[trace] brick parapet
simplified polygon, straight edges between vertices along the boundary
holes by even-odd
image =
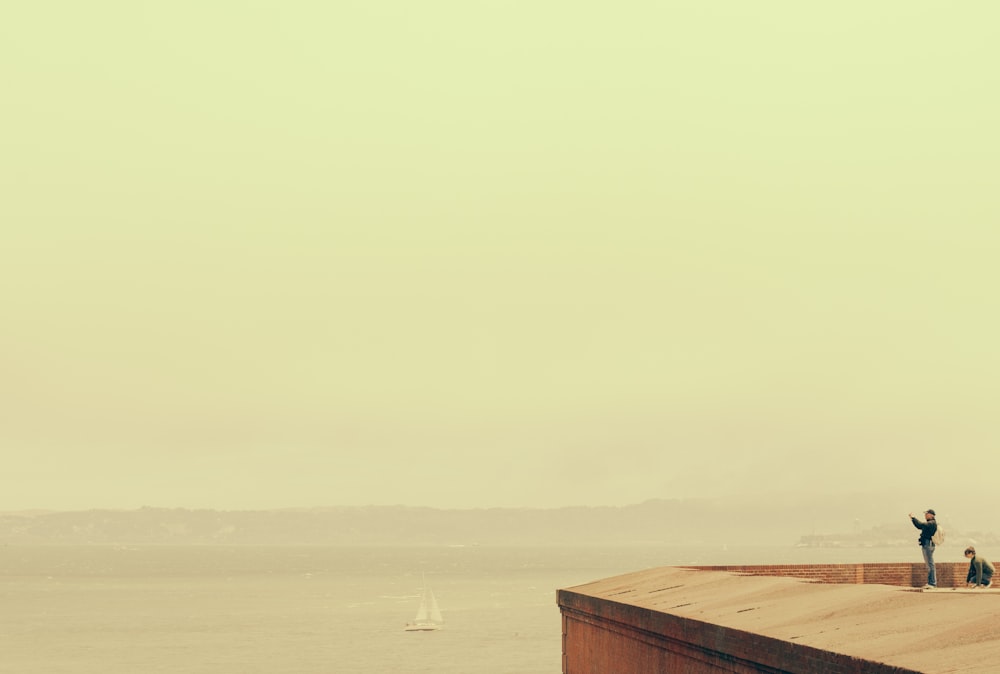
[[[926,567],[923,562],[908,563],[805,564],[694,566],[686,566],[681,568],[711,571],[720,571],[751,576],[777,576],[798,578],[818,582],[840,584],[879,584],[909,587],[920,587],[926,583],[927,575]],[[960,562],[938,562],[936,568],[938,587],[958,587],[965,584],[968,564]]]

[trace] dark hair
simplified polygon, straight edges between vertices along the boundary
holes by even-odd
[[[966,548],[964,554],[966,555],[971,554],[975,555],[975,548],[972,546],[968,546],[970,547]]]

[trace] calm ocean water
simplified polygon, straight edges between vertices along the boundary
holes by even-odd
[[[228,547],[34,547],[0,546],[0,672],[7,674],[140,674],[150,672],[181,672],[193,674],[312,673],[558,674],[561,670],[561,625],[554,592],[560,588],[649,567],[682,564],[796,563],[878,561],[920,561],[917,549],[704,548],[682,547],[438,547],[434,548]],[[446,628],[436,632],[405,633],[402,628],[416,614],[423,577],[427,579],[444,613]]]

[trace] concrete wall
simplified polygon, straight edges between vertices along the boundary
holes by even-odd
[[[562,611],[563,641],[563,674],[719,674],[724,672],[738,674],[787,674],[791,673],[856,674],[914,674],[912,670],[856,658],[762,635],[648,609],[560,591],[559,603]]]
[[[750,632],[638,605],[627,600],[628,588],[603,597],[559,589],[557,600],[562,614],[564,674],[635,674],[644,673],[718,674],[722,672],[741,674],[778,674],[822,672],[826,674],[899,674],[916,671]],[[675,568],[721,572],[751,576],[786,576],[830,584],[868,584],[919,587],[926,583],[926,567],[922,562],[877,564],[693,566]],[[941,588],[964,586],[968,563],[937,563],[938,584]]]

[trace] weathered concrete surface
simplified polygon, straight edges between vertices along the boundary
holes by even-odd
[[[562,608],[589,597],[709,623],[874,662],[930,674],[962,672],[1000,672],[1000,590],[955,591],[947,589],[924,592],[894,586],[815,583],[792,578],[747,576],[721,572],[666,567],[632,573],[560,590],[558,602]]]

